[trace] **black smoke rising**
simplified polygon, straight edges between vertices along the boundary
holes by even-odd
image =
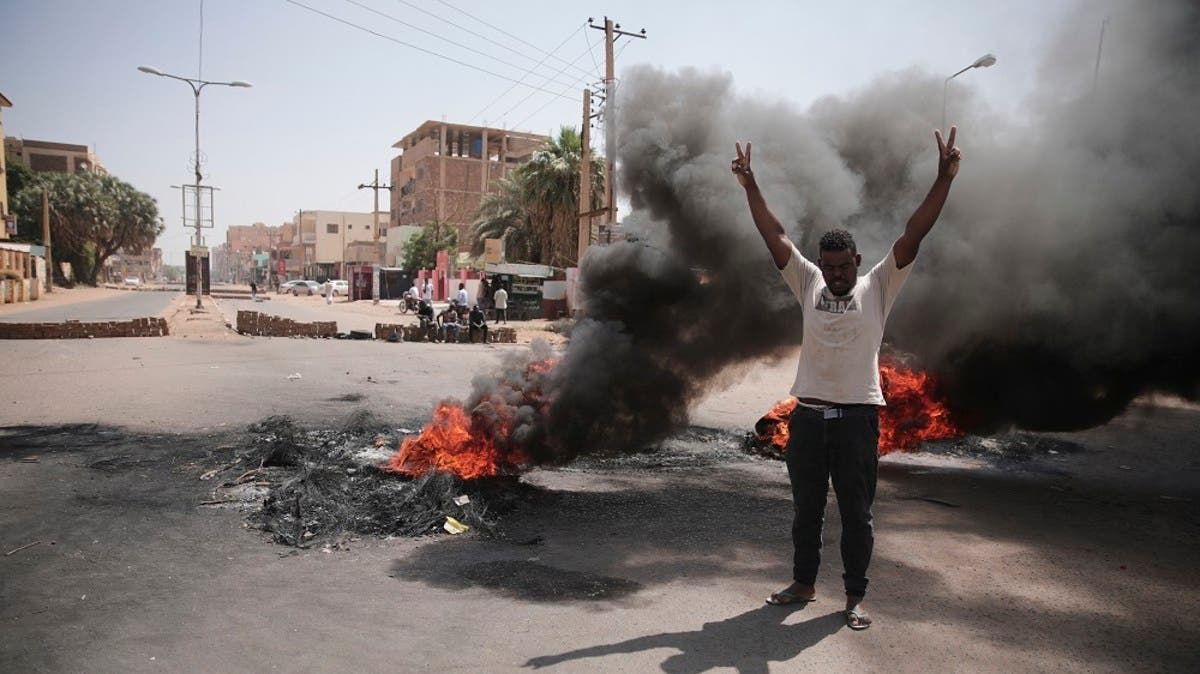
[[[1200,253],[1198,191],[1200,136],[1192,117],[1200,107],[1197,8],[1191,3],[1133,6],[1079,9],[1046,59],[1046,75],[1030,105],[1030,120],[1005,120],[969,99],[957,120],[966,158],[943,217],[925,245],[890,322],[889,340],[941,375],[954,402],[980,426],[1012,423],[1029,428],[1077,428],[1104,422],[1142,391],[1164,390],[1195,398],[1200,370],[1200,276],[1192,268]],[[766,253],[729,166],[734,140],[755,140],[754,166],[768,201],[802,251],[812,255],[818,235],[836,225],[853,230],[868,265],[880,259],[934,179],[935,154],[931,131],[940,114],[942,76],[913,71],[881,76],[870,88],[847,97],[824,99],[802,113],[789,105],[739,98],[728,75],[640,67],[627,72],[621,87],[620,185],[634,207],[624,224],[639,240],[590,251],[581,272],[586,311],[554,380],[548,436],[560,453],[645,445],[686,423],[687,408],[732,365],[778,353],[799,341],[799,312]],[[1078,26],[1097,26],[1106,13],[1111,16],[1099,88],[1090,92],[1096,35]]]

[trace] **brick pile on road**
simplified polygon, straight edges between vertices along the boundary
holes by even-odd
[[[156,337],[169,335],[167,321],[159,316],[126,320],[83,322],[77,321],[26,323],[0,323],[0,339],[62,339],[85,338],[134,337]]]
[[[421,329],[419,325],[378,323],[375,326],[375,339],[387,339],[393,334],[398,334],[402,341],[420,342],[425,340],[427,330]],[[488,343],[503,343],[516,344],[516,330],[508,327],[493,328],[489,326],[488,337]],[[467,339],[467,330],[461,330],[459,343],[470,343]]]
[[[301,322],[286,318],[254,311],[238,310],[237,315],[237,331],[242,334],[255,336],[333,338],[337,336],[337,321]]]

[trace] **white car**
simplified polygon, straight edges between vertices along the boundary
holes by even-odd
[[[320,292],[321,286],[314,281],[308,280],[292,280],[281,285],[278,292],[281,294],[286,294],[290,293],[294,296],[305,295],[313,295]]]
[[[322,295],[325,295],[328,290],[329,285],[332,284],[333,288],[333,295],[336,296],[345,295],[349,293],[347,280],[335,279],[322,284],[320,291]]]
[[[128,276],[124,278],[124,285],[129,286],[140,286],[140,279],[135,276]]]

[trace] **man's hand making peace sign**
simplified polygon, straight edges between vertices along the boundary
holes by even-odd
[[[935,130],[935,138],[937,142],[939,153],[938,176],[953,179],[957,173],[962,155],[960,150],[954,145],[957,127],[953,125],[950,129],[948,138],[944,143],[940,130]]]
[[[735,142],[737,156],[732,162],[731,168],[740,183],[743,187],[749,187],[755,183],[754,175],[750,165],[751,157],[751,142],[748,141],[744,153],[741,148],[740,142]]]

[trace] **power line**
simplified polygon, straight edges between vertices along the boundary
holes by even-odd
[[[398,44],[455,64],[463,66],[497,78],[516,83],[554,95],[565,98],[563,95],[550,90],[525,83],[513,78],[434,51],[379,32],[314,8],[294,0],[286,0],[284,1],[301,8],[329,19]]]
[[[515,125],[513,128],[517,128],[549,106],[551,104],[555,102],[553,98],[532,112]],[[630,43],[626,42],[617,53],[618,58],[628,46]],[[564,90],[560,97],[565,98],[569,98],[565,93],[569,90]],[[522,103],[530,98],[532,94],[521,101]],[[583,56],[582,54],[575,60],[579,60]],[[588,53],[592,53],[592,49],[589,49]],[[607,100],[604,105],[608,105]]]
[[[474,121],[477,119],[495,104],[500,102],[504,97],[509,95],[512,90],[516,89],[516,85],[514,84],[507,89],[501,94],[495,98],[492,98],[492,102],[487,104],[477,113],[475,113],[469,121]],[[569,35],[565,37],[563,41],[558,43],[558,47],[554,47],[554,52],[558,52],[558,50],[563,48],[563,44],[565,44],[573,37],[575,37],[576,32],[583,30],[583,25],[582,25]],[[521,103],[517,103],[517,106],[529,100],[529,96],[522,98]],[[531,69],[525,76],[521,78],[522,80],[534,73]],[[548,58],[548,54],[539,63],[539,65]],[[565,68],[560,68],[557,74],[562,73]],[[576,86],[573,81],[570,86]],[[548,81],[541,84],[550,84]],[[581,60],[576,57],[576,61]],[[530,94],[535,94],[535,92],[530,92]],[[504,115],[508,115],[508,113],[504,113]]]
[[[443,0],[436,0],[441,4],[474,20],[483,25],[496,30],[504,35],[524,44],[543,54],[547,53],[545,50],[484,20]],[[441,19],[474,35],[493,43],[520,54],[520,53],[508,46],[481,35],[448,20]],[[572,64],[568,64],[577,68],[580,72],[587,73],[585,69],[575,66]],[[396,0],[408,5],[413,6],[408,0]],[[561,59],[558,59],[561,63],[567,63]],[[438,16],[431,13],[429,13],[434,16]],[[526,56],[527,58],[533,58]]]
[[[551,99],[546,103],[512,127],[517,128],[530,118],[543,110],[551,104],[555,99]],[[573,89],[589,80],[585,79],[576,82],[563,90],[558,96],[562,98],[569,98],[566,94]],[[529,100],[536,92],[532,92],[504,113],[505,117],[506,116]],[[581,60],[585,55],[592,54],[593,48],[589,47],[589,49],[575,58],[574,62]]]
[[[458,24],[449,19],[427,10],[423,7],[414,4],[406,0],[395,0],[402,5],[406,5],[413,8],[417,11],[428,15],[439,20],[440,22],[454,26],[457,29],[479,38],[483,41],[490,42],[503,49],[506,49],[524,59],[534,60],[532,56],[513,48],[502,42],[493,41],[492,38],[474,31],[461,24]],[[546,50],[533,46],[539,52],[546,55]],[[481,22],[489,28],[495,28],[485,22]],[[478,20],[478,18],[472,17],[473,19]],[[455,7],[451,7],[453,11]],[[460,12],[462,10],[454,10]],[[465,14],[466,12],[461,12]]]
[[[391,15],[354,0],[344,0],[348,3],[385,18],[416,31],[426,34],[476,54],[495,61],[516,70],[525,70],[525,67],[502,59],[493,55],[479,50],[410,23]]]

